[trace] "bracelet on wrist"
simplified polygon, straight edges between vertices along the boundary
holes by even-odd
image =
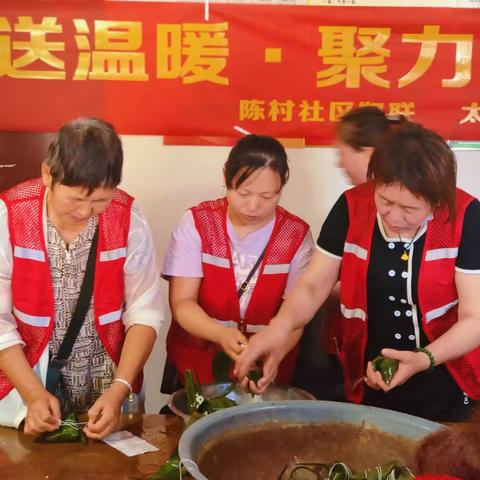
[[[434,369],[434,368],[436,364],[435,358],[431,351],[428,349],[424,347],[419,347],[415,349],[415,352],[421,352],[427,355],[429,359],[430,363],[430,365],[428,369],[425,371],[430,372]]]
[[[120,378],[114,378],[112,381],[112,383],[117,382],[124,384],[128,388],[129,392],[129,394],[132,394],[133,390],[131,385],[127,380]]]

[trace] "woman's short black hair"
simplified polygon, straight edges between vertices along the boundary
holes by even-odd
[[[373,106],[364,106],[355,108],[351,110],[341,117],[340,121],[337,127],[337,135],[340,141],[358,151],[365,147],[376,147],[391,128],[406,122],[407,118],[402,115],[387,115],[377,107]]]
[[[101,187],[115,187],[120,183],[122,176],[123,152],[120,139],[112,125],[105,121],[93,118],[80,118],[69,122],[61,128],[49,146],[48,155],[45,163],[50,168],[53,184],[59,183],[68,186],[80,186],[86,188],[90,193],[95,189]]]
[[[289,170],[286,151],[280,142],[271,136],[248,134],[240,139],[231,150],[224,167],[224,176],[227,189],[236,189],[256,171],[262,168],[270,168],[279,175],[282,188],[286,183],[289,176]]]

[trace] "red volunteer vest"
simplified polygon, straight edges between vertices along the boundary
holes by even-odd
[[[45,189],[40,179],[35,179],[20,184],[5,192],[1,196],[8,209],[9,230],[13,256],[13,266],[11,283],[13,312],[19,333],[25,343],[24,352],[31,366],[36,364],[47,345],[54,329],[54,300],[49,262],[43,231],[42,212]],[[107,352],[114,362],[118,364],[125,336],[122,314],[124,298],[124,278],[123,267],[126,259],[131,205],[134,199],[121,190],[117,189],[109,206],[99,217],[99,235],[94,285],[94,313],[97,332]],[[4,374],[0,371],[0,400],[14,387]],[[135,384],[136,392],[141,387],[141,378]]]
[[[362,401],[364,392],[363,382],[355,381],[365,374],[364,354],[367,341],[367,273],[370,256],[371,244],[377,213],[374,201],[374,187],[370,182],[358,186],[346,192],[350,224],[347,234],[341,268],[341,291],[340,298],[342,314],[340,318],[341,325],[337,342],[339,350],[339,357],[344,373],[346,396],[350,401],[358,403]],[[447,208],[435,210],[433,218],[428,224],[418,280],[418,301],[422,316],[422,327],[431,342],[445,333],[458,320],[458,296],[455,283],[455,264],[461,237],[465,212],[473,197],[457,188],[456,199],[455,222],[449,222]],[[461,389],[474,399],[480,399],[480,347],[456,360],[446,363],[446,367]]]
[[[223,198],[217,200],[204,202],[191,209],[197,230],[202,240],[202,257],[203,277],[200,288],[198,302],[208,315],[229,325],[235,325],[248,337],[269,323],[280,307],[288,276],[291,261],[307,235],[309,227],[304,221],[280,207],[277,207],[275,224],[265,252],[265,256],[259,268],[259,274],[255,288],[242,321],[240,317],[240,310],[230,247],[226,224],[227,200]],[[211,367],[212,359],[218,348],[215,344],[201,340],[192,336],[182,329],[177,322],[172,322],[167,339],[167,350],[169,358],[179,371],[183,380],[183,372],[188,368],[197,372],[201,383],[214,383]],[[277,379],[278,383],[285,384],[290,383],[294,371],[297,349],[293,349],[281,363]]]

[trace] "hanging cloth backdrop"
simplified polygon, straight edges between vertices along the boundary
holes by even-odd
[[[0,12],[0,131],[55,131],[67,120],[80,116],[97,116],[113,122],[121,134],[236,137],[235,127],[285,138],[300,138],[311,144],[332,144],[335,123],[341,115],[354,106],[374,104],[391,113],[403,113],[435,130],[449,140],[480,140],[480,9],[345,7],[221,4],[210,4],[208,22],[203,3],[91,2],[18,0],[4,3]]]

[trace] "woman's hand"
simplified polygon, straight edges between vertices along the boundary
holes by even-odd
[[[29,435],[34,435],[43,432],[56,430],[60,426],[61,420],[61,414],[59,402],[53,395],[48,392],[33,371],[25,355],[21,345],[17,344],[0,351],[0,369],[9,379],[17,390],[27,406],[27,411],[25,419],[24,432]]]
[[[253,393],[260,394],[264,392],[270,383],[274,380],[278,370],[278,366],[287,350],[285,348],[289,338],[290,331],[274,324],[271,324],[250,338],[247,346],[239,356],[235,365],[234,373],[241,382],[243,387],[248,389]],[[247,374],[256,361],[263,358],[263,377],[256,383],[248,381]]]
[[[236,328],[227,327],[219,325],[218,332],[216,338],[216,342],[225,352],[228,356],[234,360],[236,360],[240,354],[246,347],[248,343],[248,339]]]
[[[88,411],[88,424],[84,427],[84,432],[88,437],[99,440],[111,433],[117,430],[119,423],[122,403],[128,393],[127,387],[119,382],[114,382],[107,391],[102,394]]]
[[[398,386],[403,384],[415,374],[428,369],[430,366],[430,360],[427,354],[422,352],[402,351],[387,348],[382,350],[381,353],[384,357],[399,360],[398,370],[394,375],[390,384],[388,386],[383,380],[380,372],[373,369],[372,362],[368,362],[365,381],[370,388],[387,392]]]
[[[44,432],[50,432],[58,429],[61,423],[61,417],[60,406],[57,398],[52,395],[42,386],[31,391],[25,399],[27,406],[27,413],[24,426],[24,433],[28,435],[35,435]]]

